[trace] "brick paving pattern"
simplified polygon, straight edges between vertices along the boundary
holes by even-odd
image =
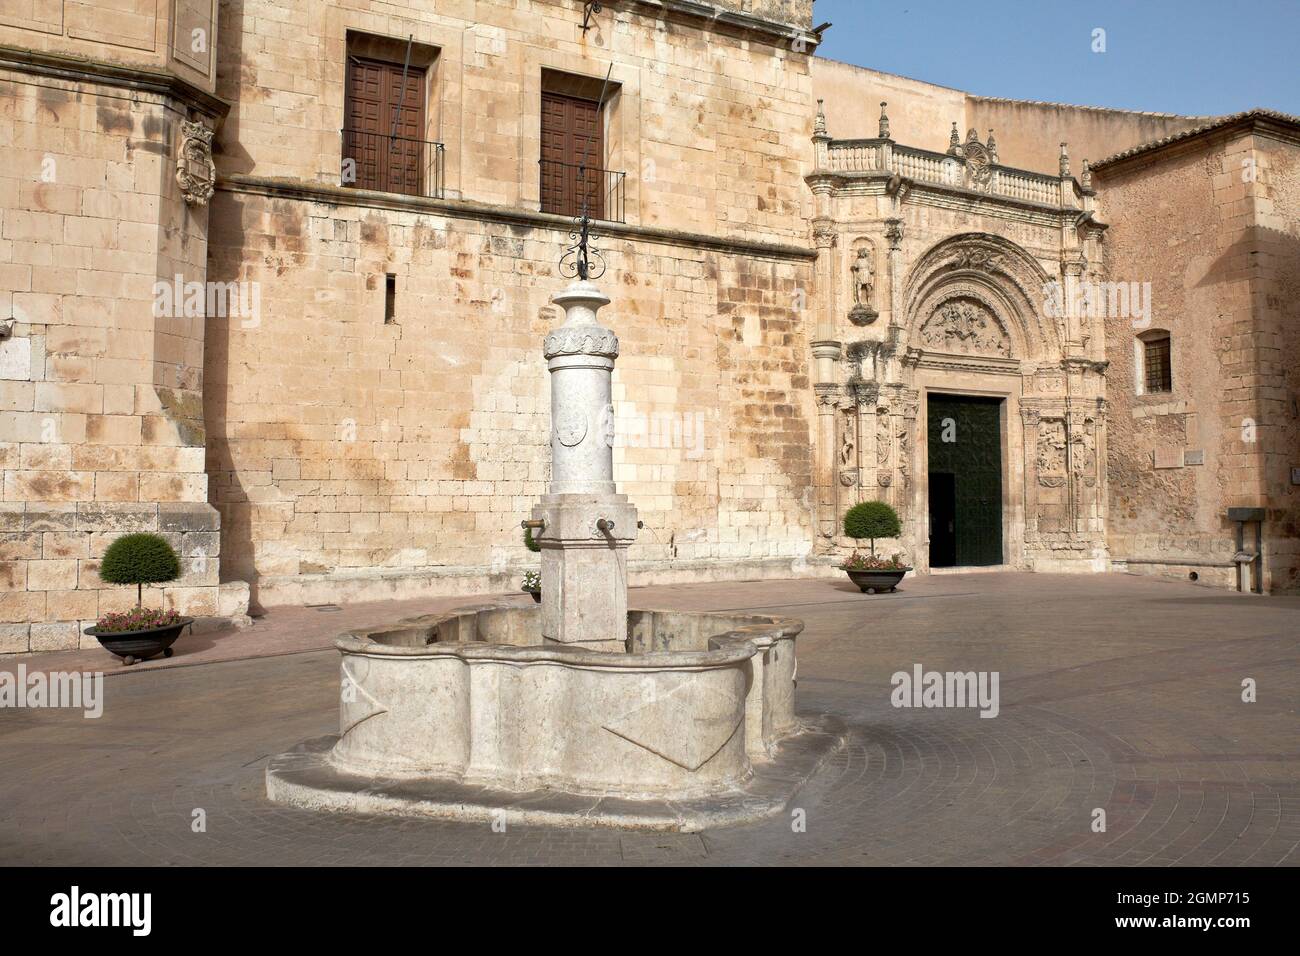
[[[69,711],[0,709],[0,862],[11,864],[630,864],[888,864],[1294,865],[1300,857],[1300,747],[1295,715],[1300,673],[1300,598],[1250,598],[1186,585],[1117,575],[1065,576],[999,573],[936,576],[907,581],[897,595],[864,596],[835,579],[646,588],[633,591],[631,604],[699,609],[759,609],[801,617],[808,623],[800,642],[799,709],[837,714],[851,725],[850,743],[791,803],[806,813],[806,832],[794,832],[789,817],[698,834],[650,834],[515,827],[498,834],[486,826],[403,819],[346,817],[286,809],[265,801],[262,775],[267,757],[336,727],[337,654],[296,648],[272,615],[239,639],[266,649],[289,640],[282,654],[131,672],[100,658],[107,673],[105,714],[97,721]],[[895,709],[889,703],[890,675],[919,663],[929,670],[998,670],[1002,711],[996,719],[980,719],[976,710]],[[1241,702],[1241,681],[1257,681],[1258,703]],[[1092,811],[1107,812],[1107,832],[1091,832]],[[206,811],[206,833],[191,832],[194,809]],[[373,609],[399,617],[416,604]],[[282,618],[304,627],[304,614]]]

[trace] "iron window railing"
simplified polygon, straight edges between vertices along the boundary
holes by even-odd
[[[400,136],[345,128],[341,130],[343,157],[342,178],[344,186],[430,198],[443,198],[444,148],[442,143],[418,140]]]
[[[585,203],[587,214],[593,219],[625,223],[625,173],[551,160],[539,159],[541,211],[571,217],[582,216]]]
[[[1145,393],[1172,392],[1171,339],[1167,336],[1149,338],[1144,340],[1144,349]]]

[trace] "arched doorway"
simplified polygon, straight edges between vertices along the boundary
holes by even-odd
[[[1061,336],[1055,322],[1043,314],[1042,296],[1052,277],[1028,252],[1004,238],[986,234],[963,234],[939,242],[918,259],[905,287],[903,328],[899,337],[900,373],[905,392],[916,396],[917,407],[912,486],[905,502],[909,515],[910,545],[919,568],[1034,565],[1037,551],[1057,546],[1041,534],[1044,513],[1053,520],[1053,533],[1067,540],[1075,529],[1074,488],[1039,469],[1041,425],[1070,418],[1068,371],[1062,358]]]

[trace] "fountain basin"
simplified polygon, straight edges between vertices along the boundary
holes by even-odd
[[[509,807],[511,794],[531,800],[537,812],[522,819],[686,829],[773,813],[839,740],[822,727],[804,727],[794,714],[795,642],[804,625],[794,618],[631,609],[622,653],[578,648],[542,639],[541,609],[531,605],[487,604],[347,632],[335,641],[341,655],[340,733],[278,758],[267,769],[270,798],[312,808],[482,818],[488,807]],[[579,799],[579,805],[554,804],[555,797]],[[598,803],[614,811],[593,814]]]

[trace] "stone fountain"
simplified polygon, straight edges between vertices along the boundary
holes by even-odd
[[[341,659],[340,733],[304,743],[270,762],[265,778],[271,800],[310,809],[413,815],[492,822],[694,830],[750,820],[783,811],[798,788],[843,740],[834,720],[802,721],[795,715],[796,639],[804,626],[800,620],[759,615],[698,613],[627,607],[627,553],[638,529],[637,510],[613,483],[611,380],[619,345],[615,332],[598,324],[597,311],[610,301],[591,282],[581,278],[552,299],[565,310],[565,322],[544,338],[552,400],[552,474],[548,491],[527,523],[541,547],[542,607],[513,600],[353,629],[336,639]]]

